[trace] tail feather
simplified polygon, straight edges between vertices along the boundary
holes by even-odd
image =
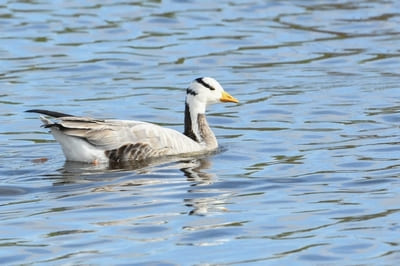
[[[74,115],[71,115],[63,113],[53,111],[38,109],[32,109],[30,110],[26,110],[25,112],[37,113],[50,116],[55,118],[64,117],[74,117]]]
[[[54,123],[50,120],[41,115],[40,116],[40,120],[41,120],[43,124],[42,127],[46,128],[50,127],[54,125],[56,125],[56,123]]]

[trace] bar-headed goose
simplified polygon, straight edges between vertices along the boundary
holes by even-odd
[[[104,162],[119,162],[133,160],[143,160],[162,156],[183,154],[208,152],[216,149],[218,145],[216,138],[208,124],[205,115],[206,107],[217,102],[238,102],[238,100],[227,93],[215,79],[208,77],[196,78],[190,85],[186,92],[184,127],[184,133],[146,122],[122,120],[104,120],[74,116],[57,112],[36,109],[27,111],[46,115],[57,118],[60,122],[53,122],[43,116],[40,117],[46,128],[50,128],[52,135],[61,145],[65,156],[68,161],[73,161],[97,163]]]

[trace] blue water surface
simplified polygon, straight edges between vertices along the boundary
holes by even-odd
[[[400,259],[400,178],[400,73],[400,3],[394,0],[324,1],[63,1],[34,1],[8,1],[0,5],[0,259],[2,265],[372,265],[395,265]],[[140,167],[128,166],[116,169],[103,166],[66,162],[60,147],[46,129],[40,127],[38,116],[24,111],[35,108],[48,109],[72,114],[104,118],[144,120],[182,131],[185,90],[192,79],[209,75],[217,79],[227,91],[240,100],[239,104],[223,104],[210,107],[207,116],[221,147],[217,154],[162,162]]]

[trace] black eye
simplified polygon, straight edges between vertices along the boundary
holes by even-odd
[[[203,80],[203,78],[197,78],[196,81],[197,82],[207,88],[211,90],[215,90],[215,88],[210,85]]]

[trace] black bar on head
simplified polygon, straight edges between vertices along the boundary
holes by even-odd
[[[211,90],[215,90],[216,89],[204,81],[202,77],[201,78],[197,78],[196,81],[205,87]]]
[[[191,95],[196,96],[198,93],[193,90],[189,88],[186,90],[186,93]]]

